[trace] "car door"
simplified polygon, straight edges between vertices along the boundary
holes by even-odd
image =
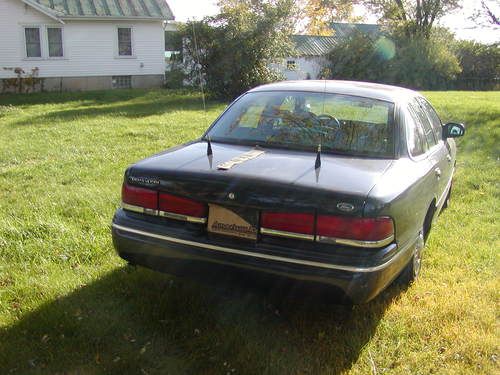
[[[437,142],[435,148],[434,157],[438,159],[438,167],[441,172],[441,177],[439,178],[440,192],[439,198],[437,203],[439,207],[443,203],[451,183],[451,179],[453,174],[453,167],[455,155],[450,144],[443,139],[443,132],[441,120],[434,109],[423,97],[417,99],[421,110],[427,117],[434,133]]]
[[[434,129],[431,124],[426,111],[416,98],[408,104],[408,110],[416,125],[421,128],[428,148],[425,153],[432,166],[433,174],[433,193],[437,200],[436,204],[440,204],[442,197],[446,190],[447,181],[443,173],[446,173],[448,167],[446,159],[447,151],[443,144],[443,142],[437,139]]]
[[[444,160],[440,164],[442,175],[441,179],[443,184],[445,184],[446,193],[450,185],[453,174],[456,152],[455,144],[453,139],[447,140],[442,138],[442,123],[437,113],[429,102],[423,98],[418,98],[419,101],[423,109],[426,113],[430,121],[437,139],[438,139],[438,144],[441,148],[444,156]]]

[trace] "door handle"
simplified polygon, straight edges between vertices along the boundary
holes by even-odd
[[[452,160],[452,158],[450,154],[448,154],[446,158],[448,162],[451,162]]]
[[[439,178],[441,177],[441,172],[440,168],[435,168],[435,173],[438,179]]]

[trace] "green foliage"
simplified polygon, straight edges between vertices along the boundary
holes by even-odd
[[[220,2],[221,13],[215,17],[206,19],[200,22],[192,22],[187,24],[181,32],[186,41],[186,46],[188,53],[187,61],[190,66],[191,78],[195,84],[200,81],[200,76],[205,81],[207,89],[214,97],[232,99],[252,87],[281,79],[280,75],[269,67],[269,63],[279,58],[288,55],[292,49],[292,43],[290,37],[293,33],[295,8],[293,0],[228,1]]]
[[[453,52],[452,45],[448,42],[453,39],[448,37],[448,33],[444,30],[436,29],[429,38],[421,37],[407,37],[403,35],[395,38],[395,42],[397,46],[397,53],[392,64],[392,70],[386,73],[390,76],[389,80],[395,83],[407,85],[413,88],[422,89],[437,89],[442,87],[446,87],[447,83],[455,80],[457,75],[461,70],[458,60]]]
[[[456,46],[456,53],[463,71],[458,75],[458,86],[466,89],[469,83],[475,84],[479,84],[484,88],[493,89],[499,85],[500,73],[500,44],[486,45],[470,41],[459,41]]]
[[[332,73],[330,78],[341,79],[349,79],[380,82],[407,86],[418,89],[433,89],[438,88],[455,79],[460,70],[458,60],[454,54],[446,35],[443,37],[443,30],[437,30],[428,38],[421,36],[415,36],[407,37],[406,34],[394,29],[387,32],[375,40],[360,32],[355,32],[341,43],[328,55],[329,67]]]
[[[461,6],[461,0],[363,0],[362,2],[371,10],[380,16],[381,23],[399,27],[403,30],[406,37],[421,37],[429,39],[431,36],[435,22],[445,15]]]
[[[379,81],[383,80],[384,72],[386,69],[386,62],[378,51],[373,40],[365,34],[355,30],[352,35],[337,45],[328,55],[329,66],[328,67],[332,76],[324,78],[372,81]],[[325,70],[323,74],[328,74]]]
[[[312,35],[332,35],[332,30],[331,26],[332,22],[347,21],[353,22],[360,21],[361,17],[354,16],[354,2],[351,0],[297,0],[297,3],[301,10],[301,18],[306,21],[305,32]]]
[[[179,89],[183,87],[184,85],[184,80],[185,80],[187,76],[182,67],[177,66],[173,65],[172,68],[165,73],[165,87],[171,89]]]

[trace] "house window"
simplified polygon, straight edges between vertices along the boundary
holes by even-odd
[[[132,56],[132,29],[130,28],[125,28],[122,27],[118,28],[118,55],[121,56]]]
[[[112,87],[120,89],[131,88],[131,76],[112,76]]]
[[[296,70],[297,68],[296,61],[294,60],[288,60],[286,66],[287,66],[287,70]]]
[[[26,57],[31,58],[40,58],[41,56],[40,30],[40,28],[36,27],[27,27],[24,29],[25,31]]]
[[[49,57],[63,57],[63,52],[62,33],[62,29],[58,27],[48,27],[47,30],[48,47]]]

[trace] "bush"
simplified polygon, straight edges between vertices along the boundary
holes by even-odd
[[[448,33],[443,34],[442,30],[437,30],[428,38],[416,36],[408,36],[396,30],[386,31],[375,40],[360,32],[356,32],[339,44],[328,56],[330,70],[333,75],[329,78],[342,79],[350,79],[402,85],[418,89],[434,89],[442,87],[453,81],[461,70],[457,59],[450,45],[447,41]]]
[[[456,53],[463,71],[457,76],[456,88],[463,89],[477,89],[481,90],[490,89],[498,89],[500,77],[500,46],[498,43],[490,45],[486,45],[470,41],[461,41],[456,44]]]
[[[203,21],[189,23],[181,30],[187,51],[185,59],[190,75],[190,79],[193,84],[198,84],[202,80],[206,85],[208,92],[215,97],[225,99],[232,99],[251,88],[266,83],[282,79],[281,75],[269,67],[270,63],[281,57],[285,57],[292,49],[291,36],[293,32],[293,24],[294,0],[259,1],[251,0],[246,0],[222,7],[221,14],[212,18],[208,18]]]
[[[332,76],[327,78],[355,80],[374,81],[384,81],[384,70],[387,68],[388,60],[384,58],[382,54],[378,53],[376,44],[370,37],[363,33],[358,31],[354,31],[349,38],[338,44],[335,49],[330,52],[328,56],[329,66],[323,75],[327,75],[326,71],[330,71]]]
[[[429,39],[422,37],[415,37],[411,38],[403,37],[396,38],[397,52],[393,62],[393,70],[388,74],[393,76],[390,78],[394,83],[406,85],[418,89],[434,89],[447,88],[454,81],[461,70],[458,60],[453,51],[453,46],[449,41],[454,39],[448,33],[442,30],[435,30]]]

